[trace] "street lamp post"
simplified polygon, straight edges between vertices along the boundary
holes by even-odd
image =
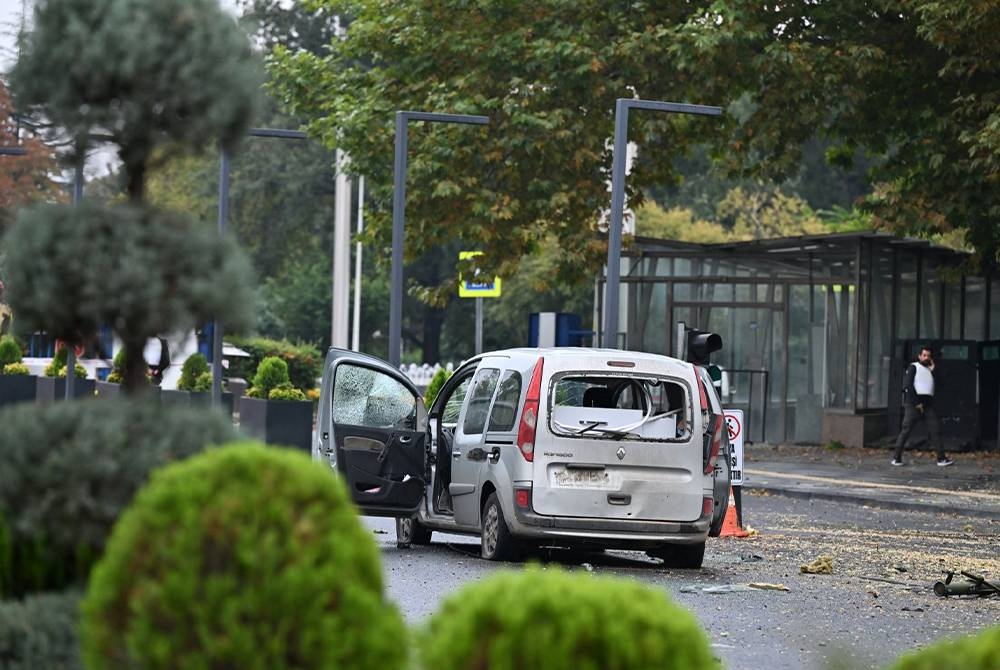
[[[624,189],[627,143],[628,115],[630,109],[637,109],[673,113],[719,116],[723,112],[720,107],[620,98],[616,102],[615,128],[612,173],[612,193],[609,232],[607,274],[605,288],[604,331],[602,343],[604,347],[617,348],[617,332],[619,313],[620,259],[621,253],[621,233],[624,203]]]
[[[226,234],[229,212],[230,162],[229,151],[223,149],[221,153],[219,190],[218,227],[220,236]],[[220,319],[216,319],[213,324],[213,337],[212,350],[213,354],[212,369],[212,405],[221,406],[222,390],[221,382],[222,372],[221,363],[222,359],[223,333],[223,325]],[[248,135],[255,137],[300,140],[305,140],[308,136],[302,131],[283,129],[256,128],[248,131]]]
[[[390,364],[396,367],[400,366],[402,330],[403,272],[403,251],[405,208],[405,188],[407,166],[408,122],[412,120],[445,123],[481,125],[487,125],[490,119],[486,116],[406,111],[396,111],[394,168],[394,185],[393,210],[391,285],[388,352]]]

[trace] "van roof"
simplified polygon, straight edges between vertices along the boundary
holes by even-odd
[[[522,356],[545,357],[547,361],[560,362],[571,360],[587,359],[592,361],[596,359],[613,360],[623,360],[640,364],[644,363],[655,366],[660,369],[668,368],[689,370],[693,367],[691,363],[675,358],[653,353],[601,348],[577,347],[558,347],[538,348],[522,347],[486,352],[469,360],[475,360],[491,356]]]

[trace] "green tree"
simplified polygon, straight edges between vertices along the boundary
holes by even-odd
[[[487,253],[487,272],[510,278],[521,260],[552,234],[562,249],[554,268],[561,279],[576,280],[598,269],[605,245],[595,233],[599,212],[609,204],[607,183],[615,98],[635,95],[664,99],[688,99],[688,82],[668,76],[671,58],[658,45],[666,29],[687,17],[683,4],[539,1],[530,3],[508,1],[475,6],[456,0],[383,4],[374,0],[314,0],[307,7],[354,18],[345,38],[332,41],[327,56],[278,46],[271,63],[273,85],[294,112],[311,115],[310,131],[330,146],[341,146],[351,155],[353,171],[364,174],[374,193],[375,212],[366,220],[366,240],[388,246],[395,109],[414,109],[490,115],[490,126],[473,128],[433,124],[411,127],[407,203],[406,257],[410,261],[453,240]],[[643,186],[672,179],[672,165],[656,157],[680,153],[709,122],[654,114],[635,114],[629,134],[643,149],[628,182],[630,203],[638,204]],[[456,269],[436,287],[441,295],[454,291]]]
[[[875,223],[905,233],[927,235],[960,228],[984,269],[996,266],[1000,244],[1000,150],[1000,46],[994,38],[1000,23],[1000,6],[987,0],[956,0],[945,3],[929,0],[845,0],[837,2],[765,4],[742,1],[719,3],[706,1],[691,3],[690,17],[667,30],[664,43],[675,64],[673,77],[698,77],[708,99],[746,98],[746,114],[730,115],[717,154],[726,147],[734,171],[768,177],[786,176],[800,163],[803,143],[818,131],[831,143],[828,159],[849,164],[859,149],[882,158],[871,170],[877,186],[867,203]]]
[[[131,393],[146,389],[142,352],[147,337],[219,316],[235,329],[248,323],[249,283],[246,261],[230,242],[199,234],[187,220],[145,207],[146,178],[152,162],[176,152],[201,148],[216,142],[231,150],[248,126],[261,79],[246,36],[214,0],[42,0],[36,5],[33,31],[22,42],[23,51],[11,75],[12,90],[20,108],[33,111],[69,134],[78,156],[96,135],[117,145],[129,206],[46,207],[24,214],[9,236],[11,254],[12,304],[29,326],[44,329],[72,344],[91,338],[100,322],[112,323],[126,350],[125,386]]]

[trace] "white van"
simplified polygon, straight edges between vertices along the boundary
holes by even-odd
[[[585,348],[522,349],[488,352],[465,362],[448,380],[427,412],[417,389],[404,375],[377,357],[331,348],[325,360],[314,455],[342,474],[363,514],[397,517],[397,544],[428,544],[433,531],[480,535],[482,556],[491,560],[514,559],[528,545],[642,549],[673,567],[698,568],[702,564],[706,538],[721,529],[729,488],[729,446],[720,404],[706,372],[690,363],[656,354]]]

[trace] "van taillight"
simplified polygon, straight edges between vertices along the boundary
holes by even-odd
[[[724,417],[717,415],[713,415],[710,419],[710,434],[706,434],[704,438],[706,441],[706,448],[704,452],[704,474],[710,474],[714,471],[716,462],[721,449],[722,439],[722,431],[725,424]]]
[[[526,461],[532,463],[540,398],[540,392],[543,364],[543,358],[540,357],[535,366],[527,391],[518,431],[517,442],[519,449]]]

